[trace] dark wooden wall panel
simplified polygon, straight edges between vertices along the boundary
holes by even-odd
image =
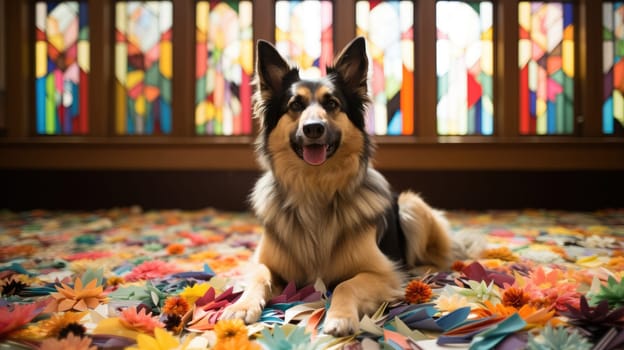
[[[26,210],[39,208],[85,210],[137,205],[147,209],[195,209],[209,207],[230,210],[249,210],[247,197],[260,173],[256,171],[146,171],[12,170],[0,172],[0,182],[7,185],[0,199],[0,208],[15,210]],[[444,209],[467,209],[471,210],[539,208],[577,210],[594,210],[607,208],[624,207],[624,188],[621,184],[624,171],[382,171],[396,191],[410,189],[421,194],[432,206]]]

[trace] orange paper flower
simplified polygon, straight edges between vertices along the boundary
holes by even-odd
[[[93,309],[102,303],[106,303],[106,298],[103,293],[103,286],[99,285],[96,279],[92,280],[84,287],[81,278],[76,278],[75,284],[73,288],[61,282],[61,287],[55,286],[58,292],[51,294],[52,298],[52,302],[48,306],[46,311],[51,312],[60,312],[73,310],[78,311],[85,311],[89,309]]]
[[[149,334],[154,334],[154,329],[158,327],[163,328],[164,324],[159,321],[157,317],[153,316],[151,312],[147,313],[145,308],[141,308],[139,312],[135,306],[126,309],[121,312],[119,319],[120,323],[127,328],[141,332]]]
[[[182,244],[177,243],[173,243],[167,246],[167,250],[168,254],[172,255],[176,255],[184,253],[185,249],[185,246]]]
[[[508,306],[515,307],[513,308],[519,309],[530,301],[530,296],[526,292],[519,288],[513,287],[509,287],[503,291],[502,297],[502,301],[503,305]]]
[[[481,257],[485,259],[497,259],[505,261],[517,261],[518,257],[507,247],[501,247],[497,248],[487,249],[482,252]]]
[[[60,349],[77,350],[97,350],[97,347],[91,345],[92,341],[89,337],[81,337],[70,334],[66,338],[60,339],[53,338],[45,339],[42,343],[40,349],[43,350],[56,350]]]
[[[407,286],[405,292],[405,300],[410,303],[417,304],[427,302],[431,299],[432,295],[431,287],[427,284],[419,280],[412,280]]]
[[[460,272],[463,271],[466,266],[466,265],[463,261],[457,260],[452,264],[451,269],[454,271]]]
[[[186,314],[190,308],[189,303],[183,298],[179,296],[173,296],[166,299],[162,311],[163,314],[182,316]]]

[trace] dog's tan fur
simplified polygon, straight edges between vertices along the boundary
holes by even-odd
[[[240,318],[251,324],[258,319],[266,302],[288,282],[294,281],[300,286],[314,283],[319,278],[327,287],[334,288],[331,303],[324,324],[324,332],[338,336],[349,334],[358,331],[360,315],[374,312],[382,302],[394,300],[402,296],[402,275],[395,263],[385,256],[378,247],[378,223],[391,203],[390,186],[381,174],[371,167],[364,155],[368,145],[362,131],[355,127],[343,109],[326,110],[313,102],[326,98],[333,91],[323,87],[313,90],[299,86],[294,94],[302,98],[308,107],[300,112],[288,111],[282,116],[266,138],[259,136],[259,156],[266,171],[256,184],[251,197],[253,209],[264,226],[265,230],[256,252],[257,266],[253,272],[240,299],[224,311],[223,318]],[[407,250],[405,263],[409,269],[420,265],[447,268],[451,261],[451,241],[448,234],[448,224],[441,213],[432,209],[417,195],[406,191],[399,196],[399,222],[406,236]],[[308,116],[324,120],[330,128],[341,131],[341,142],[335,153],[321,165],[312,167],[295,154],[290,144],[291,133],[301,127]],[[281,63],[264,68],[261,56],[257,62],[257,99],[268,99],[276,89],[286,89],[281,85],[288,68]],[[336,60],[336,69],[346,81],[358,73],[351,62],[344,62],[346,49]],[[256,109],[256,115],[264,112],[261,107]]]

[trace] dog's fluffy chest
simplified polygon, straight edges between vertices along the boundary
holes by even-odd
[[[280,260],[279,266],[286,266],[288,271],[279,271],[283,279],[290,280],[295,278],[301,283],[313,282],[317,277],[327,282],[328,278],[336,268],[332,263],[337,255],[344,256],[357,252],[361,240],[375,240],[376,227],[389,203],[389,190],[386,181],[373,169],[369,169],[364,182],[350,191],[323,198],[313,194],[314,189],[310,187],[310,193],[290,193],[283,190],[269,171],[257,182],[251,198],[256,214],[265,227],[265,239],[270,240],[275,249],[273,259]],[[306,280],[300,282],[302,275]]]

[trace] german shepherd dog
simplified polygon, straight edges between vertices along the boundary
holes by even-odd
[[[240,318],[249,324],[257,321],[267,300],[281,292],[286,283],[293,281],[299,286],[313,284],[318,278],[333,292],[323,327],[325,333],[339,337],[358,332],[360,315],[374,312],[382,302],[401,299],[404,272],[422,265],[439,269],[448,268],[452,260],[453,245],[449,233],[449,226],[442,213],[431,208],[417,194],[406,192],[394,196],[385,178],[370,166],[374,146],[365,129],[364,115],[369,99],[367,92],[368,63],[365,38],[359,37],[348,44],[327,70],[326,76],[317,80],[305,80],[300,78],[298,69],[291,67],[270,43],[260,40],[257,45],[254,112],[261,123],[257,144],[257,155],[265,173],[257,182],[250,197],[253,208],[265,229],[255,255],[257,262],[240,299],[224,311],[222,319]]]

